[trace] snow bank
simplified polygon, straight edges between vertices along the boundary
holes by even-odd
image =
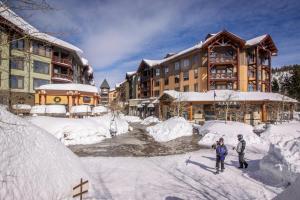
[[[224,137],[225,144],[229,145],[236,146],[238,141],[237,136],[238,134],[242,134],[246,142],[247,146],[250,146],[255,147],[261,149],[267,150],[269,144],[265,142],[258,136],[253,132],[253,127],[250,125],[243,123],[239,122],[227,121],[227,124],[223,121],[208,121],[200,128],[199,129],[199,133],[205,136],[199,141],[200,146],[201,145],[210,146],[216,142],[220,137]]]
[[[68,149],[50,134],[26,121],[10,113],[0,106],[0,178],[1,182],[0,193],[0,199],[13,199],[32,200],[55,199],[72,199],[72,188],[79,183],[80,178],[89,179],[88,175],[85,171],[79,159]],[[94,191],[90,187],[89,195]]]
[[[91,113],[91,107],[88,105],[78,105],[76,106],[72,106],[70,112],[70,113],[75,114],[90,113]]]
[[[36,105],[32,107],[30,113],[31,114],[45,114],[46,110],[46,105]]]
[[[130,123],[137,123],[143,121],[137,116],[132,116],[120,114],[120,117]]]
[[[161,121],[159,119],[153,116],[150,116],[146,118],[140,123],[144,125],[149,125],[153,123],[158,123]]]
[[[107,108],[103,106],[95,106],[92,111],[95,115],[96,114],[107,113],[109,111],[108,108]]]
[[[288,188],[274,198],[273,200],[299,200],[300,194],[300,189],[299,191],[300,185],[300,177],[299,175],[295,182],[291,184]]]
[[[148,127],[147,130],[149,133],[156,141],[163,142],[169,141],[175,139],[179,137],[192,135],[193,131],[193,129],[192,125],[183,118],[181,117],[174,117],[167,120],[157,124],[153,126]]]
[[[45,112],[48,114],[64,114],[66,113],[66,109],[64,105],[47,105],[46,108]]]
[[[110,128],[116,129],[117,135],[125,133],[128,131],[128,123],[124,120],[117,116],[113,122],[112,121],[113,117],[112,114],[107,114],[103,116],[80,119],[61,118],[49,117],[38,116],[40,117],[32,117],[28,118],[32,123],[44,129],[52,134],[62,142],[66,145],[87,144],[97,143],[102,141],[103,139],[111,137],[110,132]],[[53,126],[49,126],[50,123]]]
[[[294,112],[293,115],[293,119],[296,120],[300,121],[300,112]]]
[[[16,110],[30,110],[31,108],[31,106],[27,104],[16,104],[12,105],[12,108]]]

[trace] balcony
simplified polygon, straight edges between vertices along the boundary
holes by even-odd
[[[53,55],[52,58],[52,62],[56,64],[61,64],[59,65],[63,64],[62,65],[72,66],[72,60],[68,58],[60,58],[57,56]]]
[[[233,80],[237,79],[237,73],[211,73],[210,75],[210,79],[217,80]]]
[[[218,56],[213,56],[209,58],[211,63],[220,64],[226,64],[231,63],[229,64],[236,62],[237,58],[236,60],[236,56],[232,56],[216,55]]]
[[[53,73],[52,80],[58,82],[63,82],[68,83],[73,82],[73,78],[72,75],[59,73]]]

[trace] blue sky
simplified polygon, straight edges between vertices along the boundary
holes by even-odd
[[[103,78],[107,78],[112,87],[123,80],[127,71],[135,71],[142,58],[159,59],[169,52],[176,52],[189,47],[203,40],[207,33],[211,33],[226,29],[246,39],[267,33],[271,35],[279,50],[279,55],[273,58],[273,66],[279,66],[300,63],[300,1],[294,0],[254,0],[250,1],[236,0],[217,1],[213,0],[147,0],[102,0],[52,0],[48,3],[55,9],[51,11],[36,11],[32,14],[19,13],[28,21],[42,31],[50,32],[59,37],[81,48],[95,71],[95,79],[98,87]]]

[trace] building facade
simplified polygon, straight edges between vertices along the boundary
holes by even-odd
[[[52,36],[40,32],[12,11],[8,9],[0,13],[0,38],[1,42],[0,47],[0,103],[8,105],[19,104],[34,104],[34,98],[35,88],[45,84],[54,83],[81,83],[86,82],[83,76],[84,64],[81,57],[82,51],[78,48],[66,42]]]
[[[175,54],[167,54],[162,60],[149,60],[143,59],[140,64],[137,71],[138,79],[138,98],[158,97],[166,90],[173,90],[186,92],[190,91],[201,92],[212,90],[225,90],[254,91],[271,92],[271,57],[277,55],[277,49],[270,35],[263,35],[246,41],[233,33],[224,30],[214,34],[208,34],[203,42]]]
[[[109,95],[110,87],[106,79],[104,79],[100,86],[100,90],[101,102],[102,105],[108,105],[109,103]]]

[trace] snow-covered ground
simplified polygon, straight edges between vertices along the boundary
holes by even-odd
[[[249,151],[246,157],[249,161],[249,170],[243,170],[237,169],[238,163],[238,159],[235,151],[229,149],[229,154],[225,162],[225,172],[218,175],[214,175],[215,169],[215,150],[200,150],[200,151],[179,155],[147,158],[143,157],[97,157],[81,158],[94,180],[93,181],[96,185],[100,199],[142,199],[146,200],[161,199],[167,200],[180,199],[216,199],[220,200],[224,199],[243,200],[253,199],[266,200],[272,199],[275,195],[282,191],[282,188],[276,186],[270,181],[270,177],[265,177],[257,173],[258,167],[258,162],[262,155],[255,153]]]
[[[143,120],[141,123],[143,125],[149,125],[153,123],[159,123],[160,121],[157,117],[151,116],[148,117],[144,119]]]
[[[183,136],[188,136],[192,135],[193,131],[193,129],[192,124],[191,124],[183,118],[181,117],[172,117],[172,118],[157,124],[153,126],[148,127],[147,130],[148,132],[156,141],[163,142],[169,141]]]
[[[138,123],[142,121],[138,116],[132,116],[128,115],[120,114],[120,117],[130,123]]]
[[[0,179],[1,183],[0,190],[0,199],[11,200],[35,200],[58,199],[72,199],[72,188],[80,182],[80,178],[92,181],[78,157],[62,144],[54,137],[45,131],[33,125],[27,121],[10,113],[2,106],[0,106]],[[89,195],[93,195],[93,189],[91,186]]]
[[[128,132],[128,123],[123,119],[119,117],[115,117],[114,121],[112,122],[113,116],[112,113],[97,117],[92,117],[80,119],[63,118],[49,117],[43,116],[29,117],[28,120],[32,123],[47,131],[52,134],[66,145],[84,144],[88,144],[97,143],[101,141],[106,138],[111,138],[110,130],[116,130],[117,134],[122,134]]]

